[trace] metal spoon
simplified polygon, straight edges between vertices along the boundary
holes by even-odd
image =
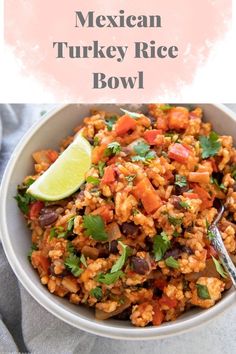
[[[223,215],[225,209],[222,203],[220,203],[219,213],[213,223],[209,228],[209,229],[214,235],[214,236],[211,241],[212,244],[219,254],[220,261],[222,262],[230,277],[235,288],[236,288],[236,268],[229,255],[224,245],[221,234],[217,226]]]

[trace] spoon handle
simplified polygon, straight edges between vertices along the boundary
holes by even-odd
[[[217,226],[216,225],[212,225],[210,228],[211,232],[212,231],[215,236],[211,241],[214,247],[215,247],[219,254],[220,259],[231,278],[234,287],[236,287],[236,268],[229,255],[225,247],[222,239],[221,234]]]

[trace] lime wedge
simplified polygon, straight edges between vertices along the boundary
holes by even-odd
[[[28,188],[27,192],[29,193],[38,199],[48,201],[54,201],[63,199],[69,196],[75,192],[85,180],[85,175],[91,166],[91,147],[89,143],[85,138],[78,134],[74,141],[44,173]]]

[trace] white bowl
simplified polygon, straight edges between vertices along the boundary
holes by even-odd
[[[220,313],[236,301],[235,290],[227,291],[216,305],[208,310],[192,309],[173,322],[165,323],[158,327],[135,328],[130,323],[112,319],[105,321],[99,321],[95,319],[93,310],[84,307],[71,304],[66,300],[52,295],[40,282],[38,275],[26,258],[31,245],[31,239],[29,231],[13,197],[16,193],[16,187],[26,175],[32,172],[32,161],[31,154],[38,149],[45,148],[57,148],[60,140],[71,133],[72,128],[80,123],[84,117],[88,115],[91,108],[100,107],[108,111],[119,112],[119,106],[110,104],[92,105],[81,105],[71,104],[50,112],[31,128],[17,146],[9,162],[2,181],[0,196],[0,222],[2,242],[9,262],[19,280],[35,300],[55,316],[73,326],[95,334],[112,338],[129,339],[150,339],[164,337],[177,334],[191,329],[204,323]],[[200,104],[204,111],[206,120],[212,122],[215,130],[221,134],[233,135],[236,141],[236,117],[230,110],[221,105]],[[130,110],[135,108],[131,105],[121,105]],[[145,111],[145,105],[140,107]]]

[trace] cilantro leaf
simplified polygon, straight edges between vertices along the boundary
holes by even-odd
[[[134,119],[137,119],[142,117],[143,115],[144,114],[140,114],[135,112],[131,112],[127,110],[121,108],[120,110],[127,115]]]
[[[236,164],[232,164],[234,165],[231,167],[231,175],[236,181]]]
[[[107,148],[105,150],[105,156],[117,155],[118,154],[121,152],[121,145],[117,142],[113,142],[109,144],[108,144]]]
[[[98,300],[101,300],[103,296],[103,295],[101,287],[97,287],[90,290],[90,295],[94,297]]]
[[[174,226],[178,226],[182,224],[183,220],[182,218],[177,218],[170,215],[168,215],[168,220],[170,224]]]
[[[196,283],[197,293],[198,297],[205,300],[206,299],[211,299],[207,286],[200,284]]]
[[[210,225],[207,219],[206,220],[207,235],[207,237],[210,241],[211,240],[215,238],[215,234],[211,231],[213,230],[210,230]]]
[[[83,253],[80,258],[80,262],[86,267],[87,267],[87,262],[85,257]]]
[[[104,173],[105,162],[99,161],[98,165],[99,175],[101,177],[103,177]]]
[[[142,142],[139,142],[133,147],[135,152],[140,156],[143,156],[143,158],[150,149],[150,145],[147,144],[147,143],[140,141]]]
[[[96,186],[97,184],[98,186],[100,182],[99,178],[91,176],[88,176],[86,180],[86,182],[90,183]]]
[[[105,120],[105,123],[107,127],[108,131],[112,131],[113,126],[116,122],[118,118],[117,116],[112,116],[108,118]]]
[[[124,244],[120,241],[118,241],[118,242],[122,248],[122,253],[118,260],[116,262],[111,269],[110,273],[114,273],[120,270],[124,265],[130,253],[130,250],[128,246]]]
[[[167,104],[163,105],[162,104],[159,108],[163,111],[164,111],[164,112],[169,110],[173,107],[171,105]]]
[[[227,189],[223,183],[219,184],[218,180],[215,178],[211,176],[210,181],[211,179],[211,183],[216,185],[218,189],[220,189],[224,191],[228,190]]]
[[[89,214],[91,215],[85,215],[83,218],[84,226],[86,235],[91,236],[94,240],[99,241],[106,241],[108,237],[106,232],[105,231],[105,227],[104,222],[101,216],[97,215],[93,215]]]
[[[69,232],[73,230],[74,226],[74,222],[75,216],[73,216],[73,217],[69,219],[67,226],[67,231],[69,231]]]
[[[145,163],[148,160],[154,159],[156,156],[156,155],[155,151],[151,150],[150,149],[150,145],[147,144],[147,143],[140,141],[142,142],[138,142],[133,148],[137,155],[136,156],[132,156],[131,160],[135,162],[136,161],[141,161]]]
[[[225,271],[219,261],[213,256],[211,256],[214,263],[217,271],[221,276],[221,277],[226,278],[228,277],[227,273]]]
[[[186,187],[187,185],[187,181],[185,176],[180,175],[176,174],[178,175],[175,175],[175,185],[176,185],[180,187]]]
[[[71,272],[75,277],[79,277],[83,271],[84,270],[80,268],[80,258],[73,254],[71,254],[65,261],[65,265]]]
[[[180,199],[179,204],[183,209],[190,209],[191,208],[189,204],[187,202],[183,201],[181,201]]]
[[[125,274],[120,270],[116,271],[118,272],[104,274],[102,273],[99,274],[96,278],[96,279],[98,282],[103,283],[107,285],[110,285],[116,282],[119,278],[123,276]]]
[[[67,249],[68,253],[74,253],[75,250],[73,244],[72,245],[71,241],[67,241]]]
[[[169,267],[176,269],[179,268],[179,264],[177,260],[176,260],[171,256],[165,259],[165,264]]]
[[[30,204],[36,200],[35,198],[26,192],[24,193],[23,194],[21,190],[14,198],[16,199],[17,203],[17,204],[19,208],[25,215],[28,214],[29,210],[29,208]]]
[[[210,157],[215,156],[218,152],[221,146],[220,142],[217,140],[219,140],[219,136],[215,132],[211,132],[209,136],[210,137],[204,136],[200,136],[199,141],[200,141],[200,145],[202,149],[202,159],[206,159]]]
[[[67,235],[67,231],[65,231],[65,229],[61,226],[57,226],[59,227],[54,227],[50,229],[50,240],[52,240],[52,238],[56,237],[60,239],[61,238],[65,238]]]
[[[31,261],[31,258],[33,251],[38,250],[38,248],[36,244],[32,244],[31,249],[29,251],[27,256],[29,261]]]
[[[170,247],[170,242],[166,233],[164,232],[163,231],[160,235],[156,235],[154,238],[153,248],[154,252],[154,256],[156,261],[160,261],[163,257],[165,253]]]

